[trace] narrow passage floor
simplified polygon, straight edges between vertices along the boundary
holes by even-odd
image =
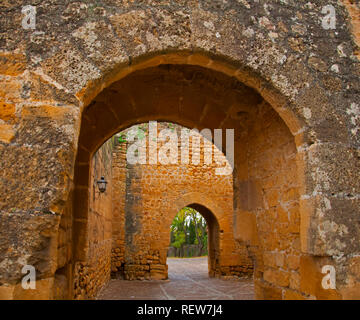
[[[143,300],[254,300],[254,288],[252,279],[227,280],[212,278],[208,278],[208,271],[207,258],[202,257],[200,258],[187,258],[181,259],[171,258],[167,259],[168,267],[169,280],[164,281],[141,281],[111,280],[101,291],[96,298],[102,300],[106,299],[111,300],[130,300],[134,299]]]

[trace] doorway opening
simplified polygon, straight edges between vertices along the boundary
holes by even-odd
[[[221,276],[220,257],[220,230],[218,221],[212,212],[206,206],[194,203],[188,205],[181,209],[175,217],[170,228],[170,245],[168,251],[168,265],[169,275],[171,272],[171,266],[177,267],[178,263],[170,258],[172,257],[183,259],[184,258],[203,257],[203,259],[198,259],[198,265],[192,264],[196,266],[197,270],[201,273],[202,269],[207,270],[208,277]]]
[[[255,285],[266,288],[271,285],[284,286],[277,279],[287,279],[298,276],[298,265],[288,269],[287,257],[298,259],[300,255],[300,220],[294,139],[286,125],[273,108],[254,90],[234,78],[208,68],[184,65],[162,65],[135,71],[103,90],[83,112],[75,173],[75,180],[72,235],[74,263],[72,268],[75,297],[92,297],[98,286],[89,292],[85,279],[96,278],[99,285],[107,281],[95,271],[113,268],[114,254],[122,240],[112,237],[117,222],[114,208],[112,217],[103,224],[97,220],[99,215],[94,214],[94,225],[91,220],[92,211],[89,190],[94,186],[90,176],[92,168],[91,157],[106,139],[132,125],[152,120],[177,123],[188,128],[234,130],[235,154],[234,173],[229,176],[217,176],[215,180],[210,179],[209,168],[193,168],[191,175],[184,175],[185,169],[172,164],[163,167],[150,164],[143,166],[130,166],[124,181],[127,188],[123,214],[125,222],[132,232],[124,238],[126,260],[131,262],[123,266],[130,279],[167,279],[167,250],[170,239],[169,228],[174,217],[179,210],[191,204],[204,205],[217,218],[218,230],[214,239],[218,238],[219,247],[209,248],[209,275],[227,277],[254,272]],[[267,257],[280,257],[284,263],[279,266]],[[104,233],[95,232],[95,225],[103,227]],[[104,234],[104,238],[97,242],[92,237]],[[268,277],[274,273],[284,275],[273,279]],[[188,179],[194,179],[193,183],[187,184]],[[154,170],[159,170],[155,179]],[[108,190],[113,189],[109,183]]]
[[[168,257],[181,258],[187,258],[207,256],[208,252],[208,230],[206,221],[200,213],[191,207],[183,207],[175,217],[170,228],[170,242],[168,252]]]

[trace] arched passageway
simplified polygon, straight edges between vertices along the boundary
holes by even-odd
[[[91,163],[91,183],[89,213],[89,240],[92,244],[87,272],[99,283],[104,283],[109,280],[109,273],[96,271],[108,269],[106,257],[110,255],[109,241],[112,241],[111,254],[111,274],[113,278],[98,298],[118,299],[136,297],[156,299],[168,292],[169,297],[180,298],[184,294],[183,289],[198,285],[204,289],[203,294],[193,292],[191,296],[203,299],[214,297],[232,299],[244,298],[244,294],[253,297],[253,290],[246,291],[243,283],[231,282],[227,283],[208,281],[209,277],[233,278],[246,275],[252,276],[252,264],[250,258],[244,259],[245,247],[241,247],[234,239],[231,226],[233,214],[232,202],[233,194],[231,169],[225,176],[215,175],[216,164],[223,168],[231,168],[226,158],[212,143],[197,132],[172,123],[163,122],[157,123],[152,122],[139,124],[119,133],[103,145],[95,154]],[[209,247],[208,264],[202,259],[180,262],[166,259],[170,239],[169,232],[173,219],[181,213],[183,205],[203,218],[207,225],[206,247]],[[183,151],[184,140],[183,133],[189,133],[189,162],[180,157],[177,163],[168,164],[147,162],[148,156],[159,150],[159,156],[164,147],[168,147],[169,154]],[[156,142],[156,150],[150,150],[155,131],[160,137],[166,132],[171,135],[171,139],[165,143],[161,141]],[[96,191],[96,182],[101,175],[107,178],[107,190],[102,194]],[[112,232],[111,238],[106,234],[107,224],[111,225]],[[143,285],[135,280],[149,280],[156,281]],[[90,285],[89,294],[100,289]],[[168,280],[172,283],[159,284],[156,280]],[[77,282],[75,288],[77,293],[81,283]],[[184,214],[181,230],[186,225]],[[200,205],[198,201],[203,201],[211,210],[204,205]],[[130,284],[125,280],[132,280],[136,283]],[[154,296],[148,297],[147,289]],[[241,286],[241,292],[234,294]],[[176,268],[168,270],[168,266]],[[225,293],[225,286],[229,292]],[[209,155],[212,159],[209,164]],[[178,140],[174,138],[179,134]]]
[[[233,209],[232,204],[233,192],[231,168],[224,155],[209,141],[204,139],[199,133],[172,123],[162,122],[156,123],[152,122],[133,126],[119,134],[112,152],[112,173],[111,182],[112,201],[103,197],[103,201],[112,206],[112,249],[112,272],[114,277],[122,277],[129,280],[164,279],[168,277],[166,262],[169,243],[169,229],[174,217],[182,207],[194,201],[201,201],[212,207],[214,214],[204,207],[204,215],[210,224],[212,259],[210,274],[220,276],[235,273],[237,268],[252,264],[245,253],[247,249],[236,244],[232,230]],[[171,155],[176,154],[175,163],[150,163],[148,156],[158,152],[160,156],[164,147]],[[230,169],[226,175],[216,175],[217,167]],[[172,138],[166,143],[159,138],[165,133],[170,134]],[[219,247],[225,242],[231,250],[226,250],[220,255]],[[133,153],[138,155],[134,164],[129,158]],[[97,213],[96,217],[103,217],[101,221],[106,221],[105,214]],[[90,212],[100,204],[90,203]],[[183,160],[182,151],[188,151],[188,158]],[[154,144],[156,150],[151,150],[153,140],[160,140]],[[212,161],[206,163],[205,159],[210,154]],[[189,146],[182,148],[184,141],[189,141]],[[131,140],[134,133],[138,137],[136,142]],[[126,135],[132,142],[123,143]],[[183,133],[192,134],[184,140]],[[158,138],[154,138],[154,132],[159,134]],[[90,215],[90,221],[96,220]],[[95,182],[96,173],[91,183]],[[107,239],[102,239],[104,246]],[[96,221],[97,226],[102,222]],[[221,219],[220,226],[217,219]],[[222,234],[221,240],[218,233]],[[93,233],[88,237],[94,237]]]
[[[126,300],[138,299],[149,300],[190,300],[194,299],[199,300],[250,300],[254,299],[254,287],[251,273],[246,277],[229,276],[220,277],[219,271],[223,263],[224,255],[221,254],[220,249],[222,245],[220,229],[215,215],[206,207],[197,203],[193,203],[186,206],[188,208],[193,208],[206,219],[208,228],[208,239],[209,255],[204,257],[180,258],[167,258],[168,276],[166,280],[138,281],[128,281],[118,278],[110,280],[108,284],[100,290],[95,299]]]
[[[86,287],[88,278],[99,287],[102,283],[92,261],[102,261],[107,274],[112,261],[100,253],[111,251],[111,242],[91,241],[91,232],[111,236],[110,229],[91,221],[91,158],[101,145],[115,133],[134,124],[150,120],[167,120],[190,127],[207,128],[234,128],[236,134],[232,231],[239,244],[246,247],[255,264],[256,297],[282,299],[359,298],[359,202],[359,99],[357,31],[358,6],[352,1],[333,1],[330,7],[336,14],[336,29],[329,28],[327,10],[321,3],[305,4],[300,1],[279,1],[264,5],[264,1],[193,1],[135,2],[97,1],[96,8],[86,2],[37,2],[39,33],[20,28],[22,1],[6,2],[5,8],[15,19],[5,19],[0,64],[1,91],[0,152],[1,166],[0,189],[1,231],[0,296],[12,299],[41,298],[71,298],[75,296],[74,283],[85,283],[78,297],[92,296]],[[21,288],[23,262],[36,267],[38,290],[28,291]],[[336,289],[323,289],[322,284],[322,267],[331,264],[336,270]]]
[[[219,223],[214,213],[211,212],[206,206],[196,203],[192,203],[186,206],[192,208],[202,215],[205,219],[207,224],[208,230],[208,269],[210,277],[216,276],[217,272],[216,271],[219,267],[220,262],[221,258],[220,249],[220,233],[224,231],[219,227]]]
[[[209,209],[202,205],[195,203],[189,204],[184,208],[190,208],[195,210],[196,214],[200,214],[204,218],[206,222],[205,229],[206,227],[207,250],[203,252],[207,252],[207,256],[208,264],[207,262],[208,270],[208,274],[210,277],[219,276],[221,275],[221,269],[220,264],[221,259],[220,248],[220,232],[221,232],[218,221],[216,217]],[[188,229],[184,228],[186,229],[181,231],[185,234],[185,238],[191,234],[186,235]],[[178,211],[177,215],[181,212],[182,211]],[[197,232],[197,230],[194,231]],[[184,255],[181,256],[184,257]]]
[[[89,254],[97,256],[88,226],[89,203],[88,196],[91,166],[90,157],[104,141],[116,132],[132,124],[152,120],[169,120],[191,127],[217,129],[234,129],[235,151],[234,175],[233,179],[234,195],[228,202],[231,206],[230,215],[220,215],[217,220],[227,228],[221,228],[220,233],[224,240],[219,252],[226,256],[224,266],[217,270],[216,250],[211,254],[210,273],[227,274],[244,259],[251,259],[255,267],[255,282],[258,287],[259,298],[275,286],[287,285],[299,276],[300,240],[300,219],[298,189],[299,185],[295,160],[296,150],[294,138],[284,122],[266,101],[254,90],[246,86],[233,77],[198,66],[174,65],[167,64],[140,70],[111,85],[98,95],[84,111],[78,147],[77,164],[75,168],[75,189],[73,237],[74,253],[74,275],[78,283],[91,269],[87,265]],[[203,196],[196,195],[194,201],[183,203],[178,209],[190,203],[203,203]],[[282,297],[281,289],[274,289],[272,293],[276,299]],[[216,212],[216,204],[210,198],[205,204],[215,207],[211,211]],[[131,210],[143,210],[132,201]],[[166,253],[159,252],[159,261],[166,259]],[[295,261],[291,268],[288,262],[289,257]],[[223,148],[225,152],[226,141],[223,134]],[[136,198],[136,186],[131,186],[135,187],[132,200]],[[157,235],[148,241],[156,242]],[[243,264],[245,270],[249,267],[249,263]],[[230,239],[235,237],[238,241],[234,243]],[[283,263],[271,263],[275,259]],[[169,243],[167,232],[165,243]]]
[[[208,226],[206,220],[199,212],[192,208],[188,207],[184,207],[175,216],[170,227],[170,239],[167,257],[199,257],[208,255]]]

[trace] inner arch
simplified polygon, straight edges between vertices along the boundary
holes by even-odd
[[[208,227],[208,268],[210,277],[214,276],[218,273],[217,270],[219,264],[220,252],[219,240],[220,234],[223,230],[220,230],[219,224],[215,215],[205,206],[197,203],[193,203],[186,206],[194,209],[200,213],[205,219]]]
[[[240,82],[234,72],[229,76],[226,68],[217,68],[210,63],[208,68],[185,64],[159,64],[150,67],[136,70],[112,84],[99,93],[83,111],[75,172],[73,240],[74,262],[86,263],[89,251],[87,218],[89,210],[88,195],[90,181],[91,157],[102,144],[114,134],[134,124],[154,120],[175,122],[187,127],[218,129],[235,129],[235,164],[234,179],[233,218],[231,232],[240,243],[246,246],[258,269],[257,276],[261,279],[264,272],[263,261],[263,251],[274,251],[269,241],[269,232],[284,232],[283,248],[292,248],[283,255],[298,255],[301,248],[284,243],[297,243],[300,222],[297,172],[295,160],[296,148],[293,134],[298,128],[297,121],[293,119],[290,113],[283,110],[284,100],[275,101],[276,95],[268,95],[271,99],[271,106],[263,98],[268,89],[263,89],[261,94]],[[286,172],[291,172],[285,183],[276,178],[279,174],[287,176]],[[291,228],[285,229],[279,223],[291,223]],[[273,231],[267,229],[272,223],[275,227]],[[229,264],[239,258],[233,255]],[[292,221],[280,220],[287,217]]]

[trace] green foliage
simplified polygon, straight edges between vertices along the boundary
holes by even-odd
[[[174,124],[172,123],[167,123],[168,128],[172,131],[174,132],[175,128]]]
[[[178,248],[180,248],[186,241],[185,237],[185,233],[183,232],[179,232],[175,234],[175,241],[171,243],[172,246]]]
[[[171,241],[170,245],[174,247],[179,248],[186,244],[188,245],[193,244],[201,244],[203,248],[207,246],[207,228],[205,219],[194,209],[187,207],[182,208],[174,219],[170,229],[171,229]]]
[[[146,138],[146,133],[148,130],[147,125],[145,124],[141,125],[137,125],[132,127],[132,130],[136,130],[135,137],[140,141]],[[127,142],[127,135],[125,132],[118,137],[118,142],[121,144]]]
[[[118,142],[121,144],[125,143],[127,141],[126,138],[125,134],[123,134],[118,138]]]

